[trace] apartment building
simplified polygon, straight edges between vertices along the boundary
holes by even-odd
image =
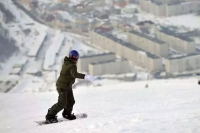
[[[166,27],[161,27],[161,29],[156,31],[156,35],[158,39],[165,41],[168,45],[168,46],[173,48],[174,49],[183,53],[189,54],[194,53],[196,52],[195,43],[192,39],[188,37],[181,34],[176,33],[168,28]]]
[[[135,30],[131,30],[133,31],[127,32],[128,40],[130,43],[135,44],[140,48],[151,53],[161,57],[167,57],[168,55],[168,45],[163,41],[154,37],[151,37],[147,35],[142,33]]]
[[[94,63],[89,64],[89,74],[92,75],[96,76],[98,75],[113,74],[118,74],[127,73],[131,71],[131,66],[130,68],[129,61],[127,60],[109,60],[111,61],[106,61]]]
[[[167,58],[165,61],[166,68],[166,72],[172,74],[178,74],[191,72],[191,73],[196,71],[200,71],[200,54],[190,54],[192,55],[184,56]]]
[[[58,3],[70,3],[72,1],[68,0],[57,0]]]
[[[158,2],[163,4],[167,4],[176,3],[185,2],[187,0],[154,0],[152,1]],[[190,0],[190,1],[191,1],[192,0]]]
[[[143,10],[153,14],[157,16],[166,16],[167,12],[166,14],[167,10],[166,12],[167,5],[165,3],[165,5],[161,3],[153,1],[145,0],[140,0],[140,8]]]
[[[152,1],[154,0],[140,0],[140,5],[141,9],[148,12],[153,14],[157,16],[167,16],[165,17],[180,15],[192,13],[197,12],[200,10],[200,2],[199,0],[185,1],[178,2],[166,3],[165,4],[161,2],[159,1],[161,0]]]
[[[104,53],[102,54],[98,54],[94,55],[84,56],[80,57],[79,62],[78,60],[77,67],[78,71],[83,72],[87,72],[89,71],[88,64],[96,62],[101,62],[105,61],[104,62],[112,60],[115,60],[116,59],[116,55],[113,53]]]
[[[106,5],[106,4],[105,0],[95,0],[93,1],[96,7],[97,6],[102,6]]]
[[[115,0],[115,5],[116,5],[122,8],[126,6],[128,4],[126,0]]]
[[[145,68],[151,72],[154,72],[160,70],[162,67],[162,59],[155,55],[145,51],[135,45],[132,44],[119,39],[108,32],[103,32],[100,30],[93,30],[95,31],[90,31],[90,37],[91,45],[107,50],[116,54],[122,57],[131,61],[136,66],[140,66],[143,68]]]
[[[36,0],[19,0],[19,2],[24,3],[28,3],[28,4],[35,1]]]

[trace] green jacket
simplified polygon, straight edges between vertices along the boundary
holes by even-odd
[[[64,62],[62,66],[62,71],[61,69],[60,75],[56,83],[56,86],[59,88],[63,88],[63,89],[67,88],[71,88],[72,86],[75,82],[75,78],[84,79],[85,75],[86,74],[82,74],[77,72],[77,68],[76,63],[72,61],[72,60],[67,57],[65,57],[64,60]]]

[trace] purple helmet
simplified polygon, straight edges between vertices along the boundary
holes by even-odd
[[[75,61],[78,61],[79,57],[79,53],[75,50],[72,50],[69,54],[69,58]]]

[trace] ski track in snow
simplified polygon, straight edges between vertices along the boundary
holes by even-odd
[[[42,133],[46,132],[51,133],[63,133],[65,132],[72,133],[76,132],[87,133],[97,132],[102,133],[136,133],[182,133],[188,132],[193,133],[200,133],[200,100],[199,96],[200,90],[196,79],[180,79],[178,80],[172,80],[148,81],[149,88],[143,88],[147,82],[124,83],[120,83],[116,85],[111,85],[100,87],[88,87],[90,88],[80,87],[74,90],[74,92],[76,103],[74,107],[74,113],[88,113],[88,118],[54,124],[52,125],[39,126],[33,121],[43,120],[49,107],[53,105],[57,100],[57,92],[33,93],[0,94],[0,119],[1,117],[0,126],[0,133]],[[57,115],[61,118],[61,112]]]

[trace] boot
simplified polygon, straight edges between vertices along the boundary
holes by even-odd
[[[49,113],[50,109],[49,109],[47,114],[46,117],[46,122],[49,123],[57,123],[58,122],[57,117],[56,115],[50,115]]]
[[[75,120],[76,119],[76,115],[75,117],[74,112],[73,114],[69,113],[67,113],[66,114],[65,109],[62,114],[63,118],[65,118],[71,120]]]

